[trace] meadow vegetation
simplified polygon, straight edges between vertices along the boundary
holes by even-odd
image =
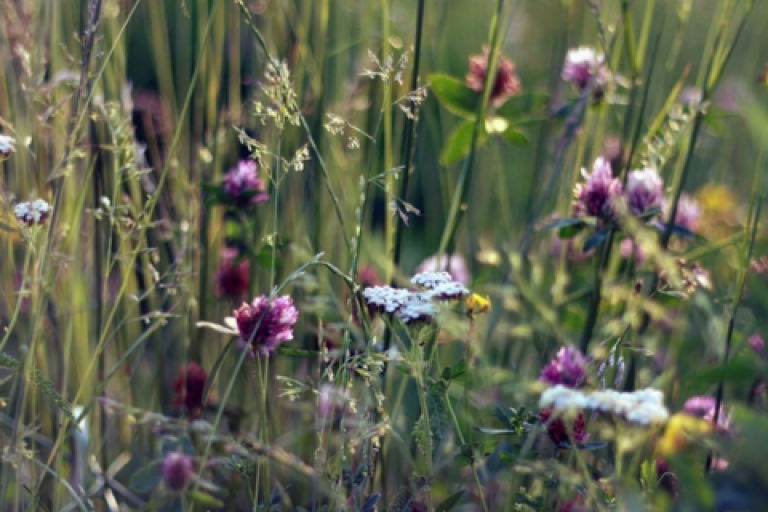
[[[756,511],[768,505],[768,397],[764,315],[768,314],[768,245],[765,215],[768,126],[768,3],[751,0],[115,0],[4,0],[0,5],[0,503],[2,511],[531,511]]]

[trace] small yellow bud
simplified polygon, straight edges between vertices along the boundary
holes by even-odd
[[[472,293],[466,300],[467,314],[470,315],[474,315],[484,313],[488,313],[491,309],[491,302],[489,297],[483,297],[476,293]]]
[[[712,427],[711,423],[703,419],[683,413],[679,413],[670,417],[663,434],[656,444],[656,450],[659,455],[664,456],[668,456],[677,453],[683,449],[695,438],[711,432]]]

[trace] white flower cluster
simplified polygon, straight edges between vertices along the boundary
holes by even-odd
[[[416,274],[410,281],[415,285],[428,290],[425,294],[429,296],[432,300],[439,300],[443,301],[452,300],[458,300],[469,294],[469,290],[462,284],[454,280],[449,272],[442,271],[424,271]]]
[[[647,426],[665,424],[669,417],[669,413],[663,402],[663,392],[652,388],[631,392],[621,392],[614,390],[597,391],[590,393],[585,393],[579,390],[558,385],[544,391],[541,396],[539,404],[540,408],[545,409],[551,408],[555,413],[564,414],[581,410],[591,410],[615,415],[631,423]]]
[[[414,276],[410,282],[420,287],[422,291],[415,291],[387,286],[377,286],[369,287],[363,290],[363,295],[367,304],[378,312],[397,316],[406,324],[432,321],[438,312],[435,301],[443,301],[458,300],[470,293],[462,284],[454,281],[448,272],[423,272]]]
[[[428,289],[433,289],[443,284],[453,282],[453,280],[449,272],[442,271],[424,271],[416,274],[411,280],[412,284]]]
[[[43,223],[50,213],[50,205],[44,200],[38,199],[31,202],[25,202],[19,203],[14,206],[14,213],[19,222],[29,225]]]
[[[5,135],[0,135],[0,157],[4,158],[8,158],[15,150],[15,146],[16,140],[12,137]]]

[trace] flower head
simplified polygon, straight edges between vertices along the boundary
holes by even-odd
[[[562,419],[552,417],[552,409],[546,409],[539,412],[539,421],[546,426],[547,433],[554,444],[559,447],[565,447],[571,444],[571,437],[577,446],[581,445],[589,439],[590,435],[585,432],[586,424],[585,417],[582,411],[579,411],[572,423],[570,434],[566,425]]]
[[[467,286],[470,282],[471,278],[464,258],[459,254],[449,255],[434,255],[424,260],[415,270],[415,276],[427,272],[437,272],[441,271],[448,272],[452,280]]]
[[[298,318],[298,311],[295,307],[290,296],[283,296],[275,298],[271,303],[267,297],[262,295],[253,300],[251,304],[245,303],[233,313],[240,336],[239,346],[248,347],[251,352],[256,351],[263,355],[268,356],[281,344],[293,339],[293,326]]]
[[[197,411],[203,407],[205,399],[203,395],[207,381],[207,374],[203,368],[197,363],[193,361],[188,363],[187,367],[181,371],[175,380],[173,385],[176,395],[173,400],[174,405],[177,407],[183,406],[190,411]]]
[[[217,292],[219,296],[237,299],[241,299],[248,293],[250,282],[250,264],[247,258],[242,257],[238,260],[240,255],[238,250],[233,248],[225,248],[222,252],[221,262],[216,277]]]
[[[508,58],[501,56],[499,59],[495,79],[490,95],[490,102],[493,107],[498,107],[505,103],[509,98],[520,92],[521,88],[521,84],[516,72],[515,64]],[[470,69],[466,76],[466,86],[479,94],[483,92],[488,73],[489,59],[489,49],[487,46],[483,48],[483,55],[475,55],[470,57]]]
[[[429,293],[410,293],[405,300],[401,307],[396,314],[401,320],[406,325],[427,323],[431,323],[438,314],[438,309],[432,301]]]
[[[646,168],[639,170],[634,170],[628,173],[626,194],[630,210],[636,215],[641,215],[655,208],[660,210],[663,200],[663,181],[654,168]]]
[[[759,333],[756,333],[748,338],[748,342],[754,351],[759,354],[762,353],[765,345],[765,341]]]
[[[347,390],[342,390],[331,384],[327,383],[322,385],[318,391],[318,418],[322,421],[332,421],[348,410],[347,401],[349,397]]]
[[[574,190],[574,199],[573,208],[575,216],[593,216],[605,220],[613,219],[614,213],[613,202],[621,195],[622,185],[618,179],[614,178],[610,164],[604,157],[599,157],[594,161],[592,173],[587,173],[586,169],[582,169],[581,173],[586,182],[577,184]]]
[[[678,204],[678,208],[675,217],[675,224],[684,228],[692,232],[695,231],[699,223],[699,218],[701,214],[701,210],[698,201],[683,192],[680,197]],[[668,218],[670,213],[669,210],[672,204],[665,204],[665,217]]]
[[[410,294],[409,290],[388,286],[373,286],[363,290],[363,296],[369,308],[378,313],[389,314],[393,314],[401,308]]]
[[[703,419],[714,425],[717,401],[714,397],[706,396],[695,396],[686,401],[683,408],[684,412],[692,416]],[[716,427],[720,430],[729,430],[731,426],[731,422],[725,413],[723,405],[721,404]]]
[[[51,209],[50,205],[44,200],[38,199],[31,202],[25,202],[19,203],[14,206],[14,212],[18,221],[29,226],[37,224],[42,224],[49,216]]]
[[[193,478],[195,474],[195,470],[194,465],[190,457],[183,453],[174,452],[165,456],[162,465],[162,469],[163,481],[168,489],[174,491],[181,491],[185,489]]]
[[[563,385],[567,387],[577,387],[582,384],[585,376],[585,368],[588,361],[583,354],[575,346],[568,346],[560,349],[551,363],[543,368],[539,380],[553,386],[558,385]]]
[[[579,92],[583,91],[589,83],[593,75],[595,75],[595,92],[601,91],[607,80],[607,71],[604,65],[604,56],[591,47],[582,46],[568,51],[561,76],[563,80],[574,85]]]
[[[12,137],[5,135],[0,135],[0,160],[7,159],[15,150],[15,146],[16,140]]]
[[[223,188],[237,206],[244,207],[250,204],[255,204],[262,203],[268,200],[269,196],[266,192],[265,184],[258,174],[258,168],[256,162],[248,160],[240,160],[238,164],[227,173],[224,179]]]
[[[659,455],[664,456],[674,455],[688,445],[693,437],[703,435],[711,432],[712,426],[708,421],[686,413],[679,413],[670,417],[667,423],[663,434],[656,443],[656,450]]]
[[[416,274],[411,280],[413,284],[429,291],[429,295],[434,299],[443,301],[460,300],[469,294],[469,290],[460,283],[453,280],[452,276],[448,272],[440,271],[433,272],[427,271]]]

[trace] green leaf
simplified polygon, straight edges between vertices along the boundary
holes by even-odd
[[[276,350],[278,354],[290,357],[317,359],[319,352],[311,350],[306,350],[282,346],[278,346]]]
[[[553,229],[560,229],[570,227],[578,227],[579,231],[587,225],[582,218],[576,217],[571,218],[557,219],[551,223],[537,229],[537,231],[545,231]]]
[[[216,498],[197,489],[186,491],[186,496],[191,500],[200,505],[204,507],[213,508],[220,508],[224,507],[223,502]]]
[[[704,389],[722,381],[734,384],[738,383],[747,384],[751,383],[760,375],[765,371],[760,362],[750,358],[737,358],[729,361],[724,365],[694,373],[686,379],[686,383],[689,387],[697,389]]]
[[[129,486],[135,492],[139,494],[146,494],[150,493],[159,485],[163,478],[161,461],[153,461],[143,468],[140,469],[132,475]]]
[[[476,116],[477,111],[482,98],[479,94],[467,87],[464,82],[454,77],[443,74],[433,74],[428,77],[430,85],[430,90],[447,110],[457,115],[472,119]]]
[[[529,146],[529,141],[526,135],[521,131],[517,130],[514,126],[509,126],[502,134],[502,138],[509,143],[516,146]]]
[[[472,142],[472,136],[475,124],[474,120],[467,120],[453,130],[449,136],[441,153],[440,158],[441,165],[447,166],[457,162],[469,154]],[[479,148],[488,140],[487,134],[481,129],[476,142],[476,147]]]
[[[582,252],[586,254],[587,253],[601,244],[606,240],[611,230],[607,229],[596,233],[591,236],[586,240],[582,249]]]
[[[461,499],[465,495],[463,490],[455,493],[451,495],[444,500],[435,507],[435,512],[447,512],[451,510]]]
[[[543,109],[549,102],[550,98],[549,94],[540,92],[515,95],[510,98],[500,107],[495,112],[495,114],[508,120],[513,123],[517,122],[522,118],[530,115]]]
[[[456,379],[462,376],[466,373],[467,367],[466,362],[463,358],[452,368],[451,373],[451,379]]]
[[[3,230],[9,232],[14,233],[18,231],[17,229],[11,226],[4,223],[0,222],[0,230]]]

